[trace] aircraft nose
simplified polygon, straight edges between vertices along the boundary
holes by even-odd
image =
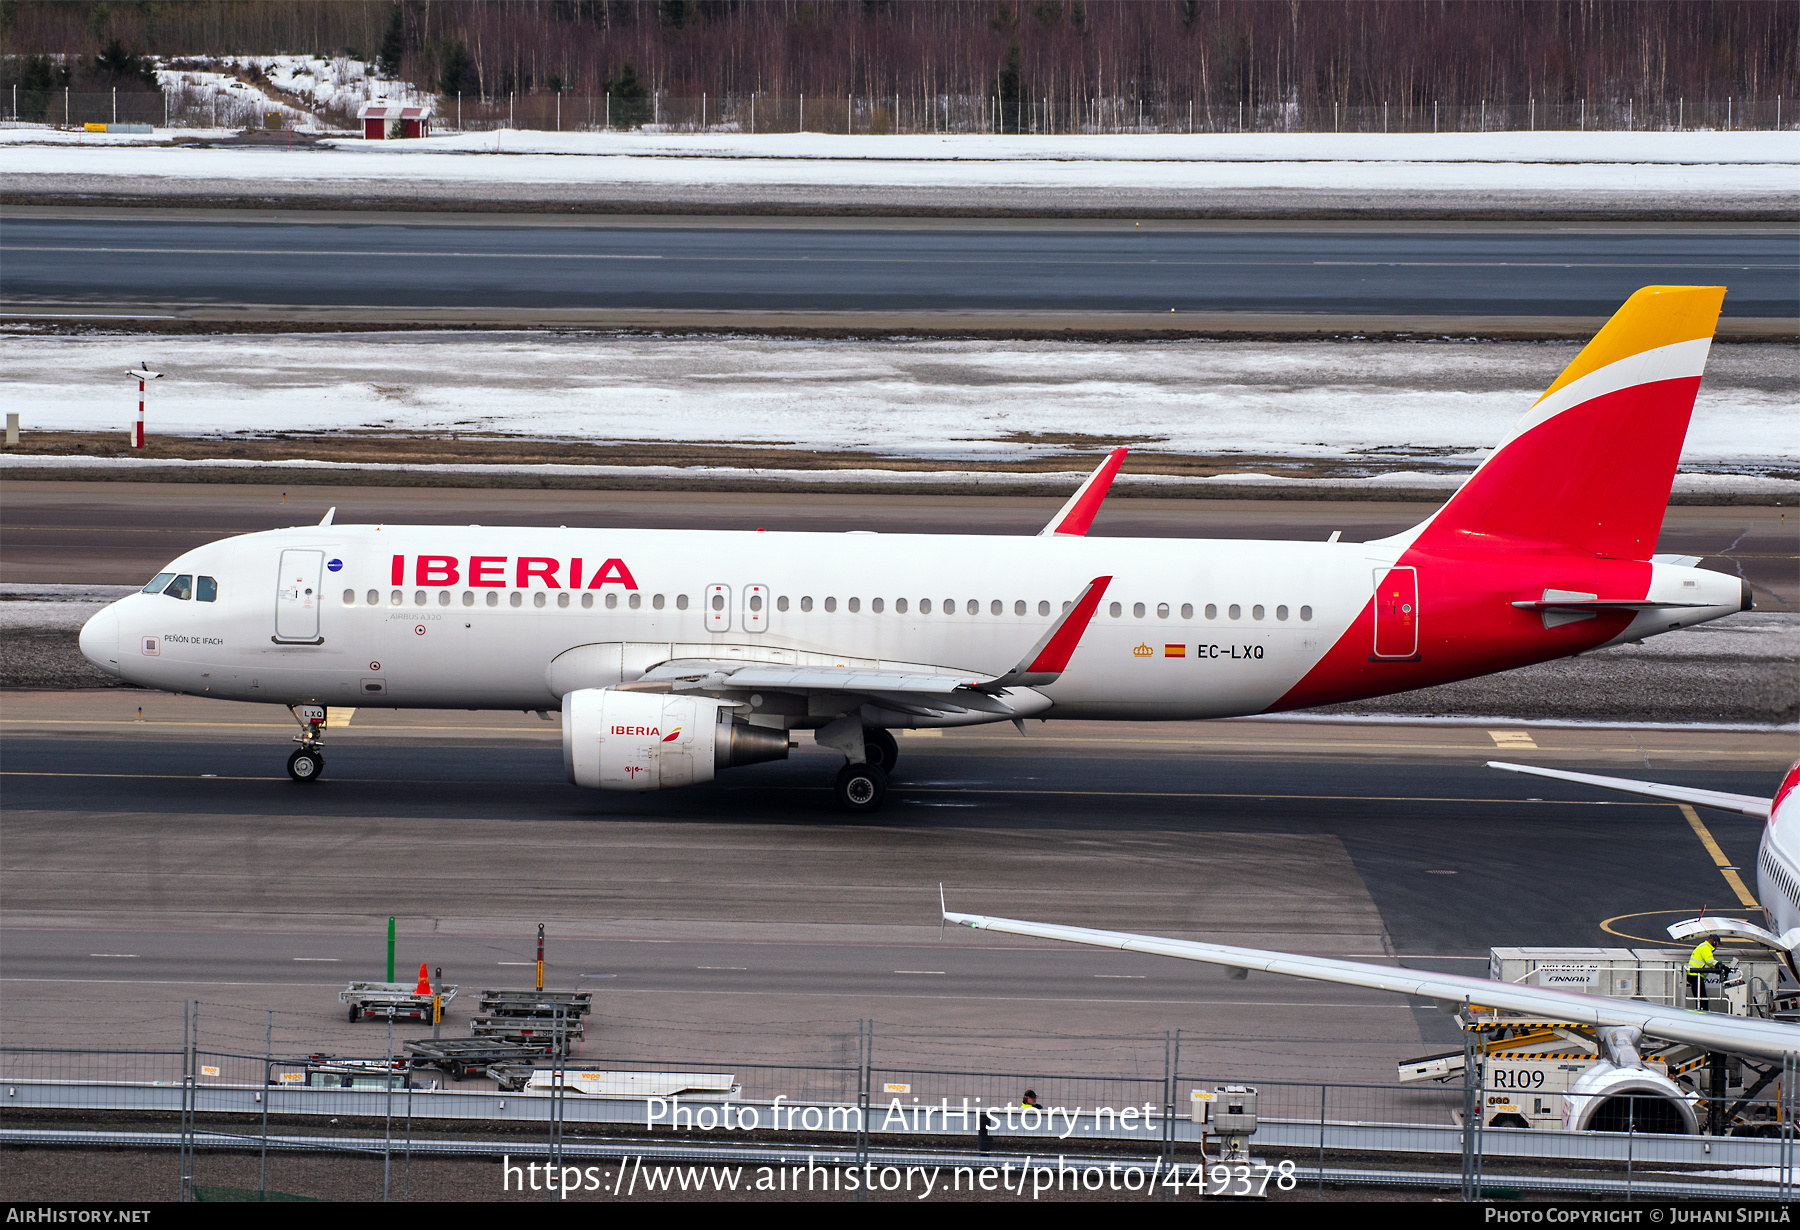
[[[84,624],[79,636],[79,647],[84,657],[107,674],[118,677],[122,674],[119,668],[119,618],[114,605],[110,605],[93,616]]]

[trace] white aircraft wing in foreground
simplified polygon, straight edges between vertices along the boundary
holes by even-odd
[[[1660,1005],[1366,963],[1151,936],[952,912],[943,910],[944,920],[971,928],[1150,954],[1425,997],[1443,1003],[1542,1015],[1568,1024],[1636,1029],[1649,1036],[1719,1051],[1776,1059],[1800,1052],[1800,1026],[1760,1019],[1678,1009]]]
[[[1590,774],[1494,761],[1488,761],[1487,767],[1631,793],[1674,802],[1738,812],[1747,816],[1763,819],[1770,818],[1774,800],[1769,798]]]

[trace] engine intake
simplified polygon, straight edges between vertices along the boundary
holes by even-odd
[[[718,769],[787,758],[787,734],[734,720],[729,707],[715,699],[591,688],[571,691],[563,695],[563,746],[566,773],[575,785],[606,790],[649,791],[709,782]]]

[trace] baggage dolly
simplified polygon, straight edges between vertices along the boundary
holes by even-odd
[[[432,1066],[442,1069],[455,1081],[486,1073],[492,1076],[496,1065],[530,1065],[533,1060],[544,1057],[547,1048],[542,1045],[519,1045],[489,1037],[408,1040],[402,1045],[412,1067]]]
[[[418,1020],[431,1023],[433,1014],[433,993],[417,993],[412,983],[366,982],[352,982],[338,996],[340,1002],[348,1005],[348,1020],[354,1023],[364,1016],[385,1020],[391,1014],[394,1019]],[[449,985],[441,988],[439,993],[446,1009],[457,993],[457,986]]]

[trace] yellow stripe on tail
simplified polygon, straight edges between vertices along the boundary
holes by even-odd
[[[1726,287],[1650,286],[1637,290],[1539,398],[1540,402],[1561,388],[1616,361],[1669,345],[1713,336]]]

